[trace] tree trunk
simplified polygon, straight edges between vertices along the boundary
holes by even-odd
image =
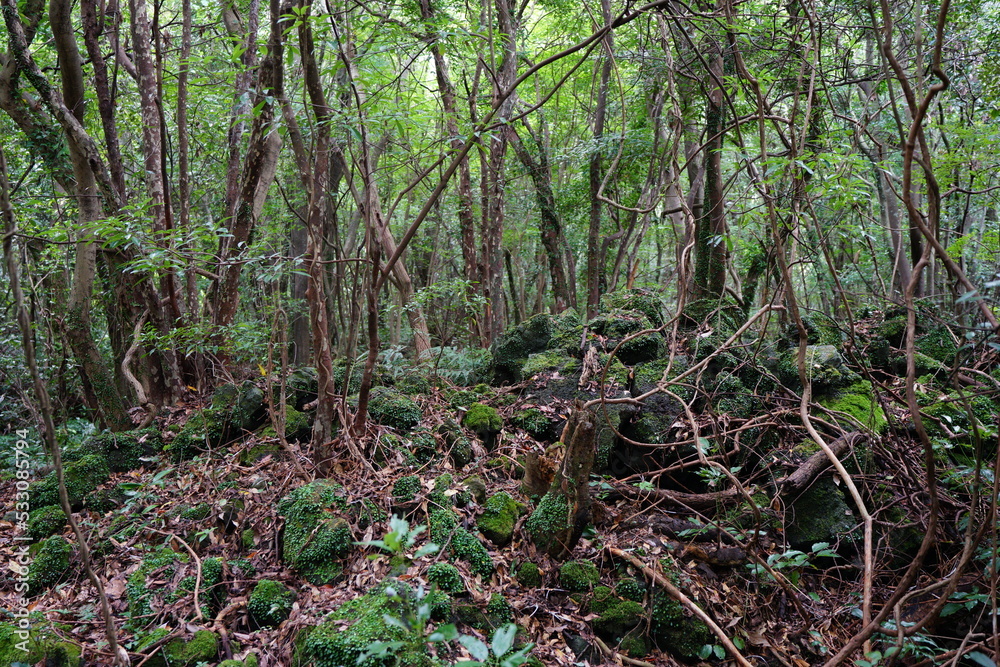
[[[611,33],[604,40],[605,54],[601,64],[599,85],[594,112],[594,123],[593,128],[594,144],[589,166],[590,207],[587,252],[587,320],[595,317],[598,311],[603,279],[603,254],[601,250],[601,224],[604,205],[599,197],[604,175],[603,168],[603,144],[608,88],[613,61],[612,56],[613,43]],[[605,24],[610,23],[610,0],[602,0],[602,13]]]

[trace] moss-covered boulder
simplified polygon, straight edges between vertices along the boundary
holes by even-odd
[[[288,618],[296,598],[295,592],[289,589],[279,582],[267,579],[261,579],[255,586],[249,598],[247,605],[251,618],[258,627],[276,626]]]
[[[219,651],[219,637],[216,633],[206,630],[197,630],[190,639],[177,638],[170,641],[164,646],[163,652],[169,667],[195,667],[201,664],[213,663],[217,660]]]
[[[277,507],[278,513],[286,520],[282,543],[282,557],[284,562],[298,571],[306,580],[315,585],[330,584],[344,572],[342,560],[352,548],[353,537],[349,523],[340,514],[348,508],[342,493],[342,487],[327,480],[318,480],[295,490],[280,500]]]
[[[687,615],[681,604],[663,592],[658,592],[652,596],[651,602],[649,634],[661,649],[681,658],[696,658],[704,645],[712,642],[712,635],[704,622],[695,617]]]
[[[859,424],[863,427],[877,434],[882,434],[888,429],[888,423],[884,411],[876,398],[871,383],[867,381],[861,381],[839,390],[831,396],[821,397],[819,403],[834,412],[845,413],[848,417],[834,415],[834,419],[847,431],[856,430]]]
[[[373,641],[401,641],[406,634],[403,629],[386,621],[385,616],[400,617],[399,603],[387,594],[387,589],[406,594],[407,585],[394,579],[383,583],[365,595],[354,599],[341,606],[328,615],[320,625],[302,630],[296,640],[296,664],[305,667],[342,667],[346,666],[371,667],[384,667],[387,663],[381,659],[373,657],[359,663],[359,658]],[[406,654],[396,654],[397,664],[413,667],[430,667],[429,657],[422,646],[406,648]]]
[[[427,576],[427,580],[431,583],[436,585],[438,589],[447,593],[464,593],[466,589],[465,585],[457,568],[453,564],[442,562],[436,562],[428,569]]]
[[[431,511],[429,516],[430,534],[431,540],[435,543],[441,545],[449,544],[449,551],[452,556],[467,562],[474,573],[486,578],[490,577],[495,570],[495,565],[489,552],[479,539],[467,530],[458,526],[457,515],[450,509],[437,509]]]
[[[808,551],[812,545],[818,542],[835,542],[852,530],[856,523],[852,512],[846,503],[842,491],[830,477],[824,477],[814,482],[807,490],[792,500],[785,517],[785,536],[791,547]]]
[[[34,665],[42,662],[47,667],[83,667],[81,656],[81,648],[78,644],[64,640],[53,628],[52,624],[41,618],[31,618],[28,627],[22,628],[12,623],[0,623],[0,665],[6,666],[21,665]],[[61,635],[67,634],[64,627]]]
[[[523,562],[517,568],[515,572],[515,579],[523,586],[530,588],[535,588],[541,586],[542,582],[542,577],[540,568],[534,563],[530,562]]]
[[[317,399],[318,395],[318,380],[316,370],[311,367],[298,367],[290,373],[286,381],[286,386],[289,407],[293,407],[297,410],[302,410],[305,405]]]
[[[73,511],[78,511],[83,508],[86,495],[93,491],[101,484],[109,479],[110,473],[106,460],[100,455],[87,455],[76,461],[66,464],[64,468],[65,483],[70,505]],[[39,508],[50,505],[59,505],[58,483],[55,470],[42,479],[31,484],[29,488],[29,501],[32,507]]]
[[[540,441],[548,441],[554,439],[558,435],[556,431],[554,422],[543,412],[540,409],[531,407],[517,412],[513,415],[511,422],[515,427],[523,429],[533,438]]]
[[[530,353],[545,351],[553,334],[553,322],[550,316],[543,314],[538,314],[521,324],[508,329],[495,340],[490,349],[492,357],[490,367],[493,384],[500,385],[513,383],[522,380],[522,368]]]
[[[645,316],[654,327],[660,327],[664,322],[665,306],[663,300],[655,293],[650,290],[639,288],[635,289],[626,289],[608,293],[602,295],[600,301],[600,311],[605,312],[616,310],[627,310],[636,311]]]
[[[308,440],[311,434],[309,416],[289,405],[285,409],[285,422],[283,432],[283,437],[288,441],[298,441],[303,442]],[[278,437],[274,426],[270,423],[266,423],[258,432],[260,438],[266,440]]]
[[[422,417],[422,411],[412,399],[398,391],[385,387],[377,387],[371,393],[368,408],[371,418],[377,423],[395,428],[401,431],[408,431],[417,425]]]
[[[512,538],[515,524],[522,513],[522,505],[518,503],[506,492],[501,491],[487,499],[483,512],[477,520],[477,527],[483,535],[495,545],[501,547],[509,544]]]
[[[180,576],[179,568],[188,561],[188,555],[175,553],[169,547],[164,547],[150,553],[143,558],[138,568],[129,577],[126,584],[126,596],[128,603],[129,626],[140,628],[148,624],[153,613],[153,605],[156,598],[161,597],[163,582],[174,580],[175,575]],[[161,582],[158,586],[155,582]]]
[[[163,444],[162,438],[157,430],[152,428],[137,431],[114,433],[109,431],[105,431],[90,438],[80,447],[79,453],[99,455],[105,459],[111,472],[126,472],[141,467],[143,463],[142,458],[152,456],[161,449]]]
[[[472,441],[463,433],[461,428],[455,421],[448,419],[438,427],[437,432],[442,439],[447,449],[447,454],[456,469],[460,469],[472,462],[473,454]]]
[[[30,511],[28,521],[28,535],[34,543],[61,532],[67,523],[67,518],[65,513],[59,505],[50,505]]]
[[[72,552],[72,547],[63,537],[55,535],[32,547],[32,560],[28,568],[27,592],[29,596],[36,595],[62,581],[70,572],[70,556]]]
[[[398,479],[393,485],[392,494],[394,501],[398,503],[407,503],[414,500],[421,491],[421,479],[416,475],[407,475]]]
[[[630,600],[636,602],[641,602],[645,599],[646,589],[642,583],[633,578],[623,578],[616,583],[614,591],[616,595],[626,600]]]
[[[503,422],[497,410],[490,406],[480,403],[474,403],[469,406],[462,419],[462,425],[476,433],[488,451],[495,447],[497,438],[503,426]]]
[[[591,604],[591,612],[599,615],[591,623],[596,634],[615,643],[634,631],[645,621],[646,611],[640,603],[611,596],[601,597],[598,601],[595,590],[595,599]]]
[[[846,367],[838,349],[832,345],[809,345],[805,352],[805,370],[815,395],[833,392],[841,388],[849,386],[860,380],[859,376]],[[801,389],[797,363],[798,347],[792,347],[783,352],[778,360],[776,370],[778,377],[785,386],[795,389]]]
[[[125,503],[126,497],[125,490],[119,486],[108,489],[99,489],[88,494],[85,499],[85,505],[86,509],[97,514],[106,514],[121,507]]]
[[[600,572],[594,563],[588,561],[576,560],[564,563],[559,569],[559,581],[563,588],[572,592],[586,592],[594,588],[600,580]]]

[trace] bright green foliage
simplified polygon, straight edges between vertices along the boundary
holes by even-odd
[[[865,427],[878,434],[882,434],[887,430],[888,426],[884,411],[876,399],[871,383],[867,381],[861,381],[839,391],[832,397],[820,399],[820,403],[831,410],[848,414]],[[852,423],[845,423],[841,425],[850,430],[857,427]],[[838,421],[844,422],[849,421],[842,418]]]
[[[566,589],[573,592],[584,592],[589,591],[600,581],[600,573],[596,565],[589,561],[578,560],[565,562],[560,568],[559,577],[561,585]]]
[[[206,630],[200,630],[195,632],[191,640],[176,639],[172,640],[165,645],[164,650],[169,667],[194,667],[203,663],[214,663],[217,658],[219,650],[219,638],[216,633]]]
[[[390,582],[384,582],[374,590],[343,605],[328,616],[323,623],[311,629],[297,641],[297,658],[301,664],[311,664],[317,667],[337,667],[354,666],[372,642],[402,640],[405,634],[402,628],[387,623],[384,616],[394,614],[396,610],[385,593]],[[380,660],[372,658],[362,663],[359,667],[376,667],[385,664]],[[351,622],[346,629],[344,621]]]
[[[495,340],[490,349],[492,356],[491,368],[493,381],[497,385],[519,381],[522,377],[522,367],[529,354],[545,350],[552,335],[553,329],[552,318],[545,314],[538,314],[521,324],[510,328]]]
[[[0,664],[5,667],[15,665],[34,665],[43,661],[46,667],[83,667],[81,656],[81,649],[79,645],[65,641],[53,631],[51,624],[40,618],[30,618],[30,627],[25,635],[13,623],[0,623]]]
[[[419,477],[415,475],[408,475],[398,479],[393,486],[392,495],[395,501],[400,502],[408,502],[414,500],[421,489],[421,482]]]
[[[371,392],[368,409],[371,417],[377,423],[404,431],[410,430],[418,424],[422,416],[419,406],[411,399],[400,392],[380,386]]]
[[[433,563],[428,570],[427,575],[427,580],[432,583],[437,585],[438,589],[447,593],[461,593],[465,592],[465,585],[457,568],[453,565],[443,562]]]
[[[83,508],[85,496],[110,478],[110,472],[104,458],[96,455],[87,455],[77,461],[66,464],[64,470],[66,488],[71,508],[76,511]],[[29,490],[30,503],[32,507],[42,507],[50,505],[59,505],[58,484],[55,471],[52,471],[44,478],[30,485]]]
[[[645,597],[645,586],[637,580],[632,578],[625,578],[618,581],[615,587],[615,592],[620,598],[637,602],[642,602]]]
[[[57,505],[51,505],[32,510],[29,515],[28,524],[28,534],[32,541],[39,541],[61,532],[67,523],[67,518],[61,507]]]
[[[277,581],[262,579],[254,587],[247,604],[248,611],[256,624],[261,627],[276,626],[288,618],[296,598],[296,594]]]
[[[70,543],[60,536],[54,535],[41,543],[34,555],[28,569],[28,595],[35,595],[49,588],[59,582],[69,573],[70,557],[72,550]]]
[[[343,511],[347,506],[342,494],[342,487],[327,480],[318,480],[293,491],[278,502],[278,512],[286,519],[283,540],[283,559],[314,585],[328,584],[335,580],[343,571],[341,560],[352,548],[353,538],[349,523],[332,511]]]
[[[521,585],[532,588],[540,586],[542,582],[542,578],[540,569],[536,564],[529,562],[525,562],[520,564],[516,571],[515,577]]]
[[[525,528],[535,545],[547,552],[559,532],[565,530],[569,523],[569,506],[566,498],[561,494],[549,491],[543,497],[534,511],[525,523]]]
[[[511,498],[506,492],[501,491],[487,499],[483,512],[477,520],[477,527],[487,539],[497,546],[504,546],[510,542],[513,536],[514,526],[522,511],[522,506]]]
[[[501,418],[496,409],[481,403],[473,403],[469,407],[462,420],[462,425],[470,429],[481,436],[490,433],[496,433],[501,430],[503,423]]]

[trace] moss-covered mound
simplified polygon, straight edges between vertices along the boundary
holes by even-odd
[[[522,506],[513,499],[508,493],[502,491],[487,499],[483,512],[477,520],[477,527],[487,539],[497,546],[504,546],[510,542],[512,538],[515,524],[521,513]]]
[[[441,545],[450,544],[450,555],[469,563],[474,573],[486,578],[490,577],[495,569],[495,565],[488,551],[479,539],[467,530],[458,526],[457,515],[451,509],[438,509],[430,512],[429,519],[431,540],[435,543]]]
[[[819,400],[820,404],[833,411],[845,413],[849,418],[835,416],[836,420],[848,431],[856,429],[858,424],[877,434],[883,434],[889,426],[884,412],[876,398],[871,383],[867,381],[862,381],[851,385],[838,391],[832,396],[824,397]]]
[[[32,541],[39,541],[61,532],[67,523],[67,518],[65,513],[59,505],[51,505],[32,510],[29,515],[28,524],[28,534]]]
[[[457,568],[449,563],[439,562],[434,564],[428,569],[427,576],[427,580],[432,583],[437,585],[438,589],[447,593],[462,593],[466,590],[465,585]]]
[[[277,581],[262,579],[255,586],[247,603],[247,607],[252,619],[259,627],[276,626],[288,618],[296,598],[296,594]]]
[[[337,514],[347,509],[341,486],[325,480],[318,480],[293,491],[278,502],[278,513],[286,519],[282,545],[283,560],[295,569],[311,583],[319,585],[332,583],[343,571],[342,559],[352,548],[353,537],[348,522]]]
[[[600,571],[591,561],[576,560],[567,562],[560,567],[559,576],[560,584],[566,589],[573,592],[584,592],[592,590],[600,579]]]
[[[835,542],[842,536],[849,533],[856,523],[853,514],[845,501],[843,493],[830,477],[824,477],[816,481],[805,491],[793,500],[786,514],[785,536],[792,548],[808,550],[816,542]]]
[[[195,667],[202,664],[213,663],[217,660],[219,651],[219,637],[216,633],[206,630],[200,630],[195,632],[191,638],[186,640],[179,638],[172,640],[165,645],[163,653],[165,654],[168,667]]]
[[[105,459],[111,472],[125,472],[136,469],[142,466],[142,457],[148,457],[158,452],[163,447],[162,438],[156,429],[150,428],[138,431],[115,433],[107,431],[94,436],[86,441],[80,448],[81,453],[99,455]]]
[[[404,503],[413,501],[421,490],[421,482],[419,477],[415,475],[407,475],[400,478],[394,483],[392,493],[393,499],[398,503]]]
[[[510,328],[495,340],[490,349],[492,357],[490,368],[493,382],[498,385],[513,383],[522,380],[522,368],[530,353],[545,351],[553,334],[553,322],[550,316],[540,313],[520,325]]]
[[[69,543],[62,536],[54,535],[33,548],[33,559],[28,568],[28,595],[36,595],[63,580],[70,572],[70,556],[72,549]]]
[[[515,573],[515,577],[520,584],[526,587],[533,588],[540,586],[542,582],[542,577],[540,568],[534,563],[530,562],[524,562],[519,565]]]
[[[73,510],[77,511],[83,508],[86,495],[93,491],[101,484],[109,479],[110,473],[107,463],[103,457],[96,455],[87,455],[76,461],[66,464],[64,468],[65,483],[70,505]],[[39,508],[51,505],[59,505],[58,483],[55,471],[52,471],[44,478],[30,485],[29,490],[29,500],[31,507]]]
[[[378,387],[371,392],[368,408],[371,418],[377,423],[395,428],[401,431],[408,431],[417,425],[422,417],[422,413],[418,405],[410,398],[398,391],[385,387]]]
[[[40,618],[31,618],[29,629],[22,629],[11,623],[0,623],[0,665],[6,666],[43,664],[47,667],[82,667],[84,663],[81,658],[81,646],[65,640],[55,632],[51,624]],[[61,634],[67,634],[64,628]]]

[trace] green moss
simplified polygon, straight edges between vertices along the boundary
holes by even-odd
[[[276,626],[288,618],[296,598],[296,594],[277,581],[262,578],[255,586],[247,603],[247,607],[252,619],[259,627]]]
[[[300,665],[310,664],[316,667],[341,667],[358,665],[358,667],[382,667],[385,663],[374,658],[358,663],[358,659],[373,641],[398,641],[404,638],[405,632],[400,628],[385,621],[385,615],[398,617],[398,611],[385,594],[390,582],[385,582],[376,589],[341,606],[328,616],[323,623],[313,628],[307,628],[296,641],[296,657]],[[399,588],[400,582],[393,581],[392,585]]]
[[[540,569],[535,563],[529,562],[525,562],[520,564],[515,573],[515,577],[520,584],[526,587],[533,588],[541,586],[542,582],[542,578]]]
[[[645,618],[645,610],[641,604],[627,600],[620,600],[616,598],[612,598],[605,601],[600,612],[598,617],[592,621],[592,626],[597,634],[617,641],[641,624]]]
[[[655,360],[663,354],[665,343],[662,335],[658,333],[650,333],[622,342],[618,349],[617,358],[626,365],[634,365]]]
[[[238,456],[239,462],[243,465],[251,465],[259,461],[269,455],[276,455],[283,451],[281,445],[276,443],[271,442],[269,443],[257,443],[241,450]],[[268,426],[263,429],[260,433],[260,438],[271,438],[276,437],[272,427]]]
[[[20,629],[12,623],[0,623],[0,665],[34,665],[42,662],[46,667],[83,667],[80,646],[62,639],[50,623],[41,618],[31,617],[29,629]],[[60,632],[65,635],[67,628],[60,627]]]
[[[512,538],[515,524],[521,514],[522,506],[514,500],[508,493],[502,491],[487,499],[483,512],[477,520],[477,527],[484,536],[497,546],[504,546],[510,542]]]
[[[428,377],[427,373],[416,370],[406,372],[396,379],[395,386],[399,391],[409,395],[418,394],[429,394],[432,389],[432,385]]]
[[[566,499],[563,495],[548,491],[525,523],[525,528],[535,545],[547,552],[559,532],[565,530],[569,523],[569,506]]]
[[[177,554],[167,547],[163,547],[147,555],[142,561],[138,569],[129,576],[126,585],[126,597],[128,601],[129,625],[133,627],[141,627],[150,621],[147,617],[152,614],[151,602],[163,585],[152,586],[149,580],[164,581],[171,580],[178,566],[189,559],[186,555]]]
[[[645,586],[637,580],[632,578],[624,578],[617,582],[615,589],[615,593],[621,598],[637,602],[642,602],[645,597]]]
[[[834,542],[841,536],[849,533],[856,523],[853,515],[846,503],[842,492],[828,476],[818,480],[805,491],[793,500],[786,513],[786,539],[793,548],[806,550],[816,542]]]
[[[641,312],[624,309],[615,309],[600,314],[588,323],[590,330],[602,336],[618,339],[638,332],[647,329],[653,328],[649,320]]]
[[[192,507],[188,507],[180,511],[178,516],[182,519],[197,521],[205,520],[212,513],[212,506],[207,503],[200,503]]]
[[[441,508],[449,508],[453,507],[453,494],[450,493],[453,482],[453,476],[449,473],[440,474],[435,480],[432,490],[428,496],[428,500],[433,506]]]
[[[352,549],[353,537],[349,523],[334,512],[346,510],[346,501],[342,495],[342,487],[327,480],[318,480],[295,490],[280,500],[277,508],[279,514],[286,519],[282,545],[284,562],[292,566],[313,585],[322,585],[331,583],[339,577],[344,569],[341,560]]]
[[[875,397],[872,385],[868,380],[854,384],[837,392],[834,396],[820,399],[820,404],[831,410],[845,413],[859,422],[866,428],[878,434],[882,434],[888,429],[888,423],[884,412]],[[843,427],[851,430],[856,427],[853,423],[842,423]],[[850,421],[840,418],[841,423]]]
[[[89,439],[81,448],[82,452],[98,455],[104,457],[111,472],[126,472],[143,466],[140,458],[150,456],[162,447],[162,439],[157,431],[153,429],[144,429],[143,431],[114,433],[106,431]]]
[[[507,330],[496,339],[490,348],[492,359],[490,367],[493,383],[500,384],[519,382],[522,377],[522,367],[529,354],[546,350],[553,331],[553,322],[550,316],[543,314],[538,314],[521,324]]]
[[[217,659],[219,648],[219,638],[216,633],[206,630],[200,630],[195,632],[191,640],[176,639],[172,640],[165,645],[164,652],[170,667],[195,667],[202,663],[212,663]]]
[[[88,494],[85,499],[85,505],[87,509],[98,514],[106,514],[121,507],[124,503],[126,498],[125,491],[121,487],[117,486],[110,489],[99,489]]]
[[[69,543],[62,536],[54,535],[39,544],[28,569],[28,595],[33,596],[51,587],[61,581],[70,571],[70,556],[72,549]]]
[[[468,531],[458,526],[457,517],[451,509],[437,509],[431,511],[429,518],[431,540],[435,543],[441,545],[450,544],[450,552],[453,556],[469,563],[473,572],[483,577],[490,577],[496,568],[488,551],[480,541]]]
[[[408,475],[398,479],[393,486],[392,495],[395,501],[401,503],[409,502],[415,499],[421,489],[421,482],[419,477],[415,475]]]
[[[481,503],[485,500],[487,491],[485,483],[479,476],[473,476],[466,479],[463,484],[468,491],[477,501]]]
[[[465,592],[465,585],[458,570],[455,566],[448,563],[439,562],[432,564],[427,573],[427,580],[432,583],[437,585],[439,590],[449,593],[461,593]]]
[[[472,430],[481,436],[486,434],[499,432],[503,424],[502,420],[496,409],[481,403],[473,403],[469,407],[462,420],[462,425]]]
[[[67,523],[67,518],[65,513],[59,505],[50,505],[33,510],[29,513],[28,526],[28,535],[34,543],[61,532]]]
[[[507,599],[502,594],[496,593],[491,596],[486,608],[486,615],[493,627],[498,627],[505,624],[513,622],[514,618],[513,610]]]
[[[70,505],[74,512],[83,508],[86,495],[108,480],[110,475],[107,463],[103,457],[96,455],[87,455],[77,461],[66,464],[64,468],[65,483]],[[58,492],[58,482],[54,470],[44,478],[30,485],[29,490],[29,501],[32,507],[41,507],[60,504]]]
[[[513,415],[512,422],[514,426],[523,429],[533,438],[537,440],[545,440],[549,438],[553,423],[549,419],[542,411],[536,408],[530,408],[518,412]]]
[[[580,361],[559,350],[548,350],[529,355],[521,370],[522,377],[529,378],[540,373],[556,371],[564,375],[570,375],[580,370]]]
[[[635,633],[627,636],[622,639],[617,650],[631,657],[638,658],[649,654],[649,646],[646,640],[641,634]]]
[[[652,597],[650,619],[650,635],[662,649],[680,657],[689,658],[696,658],[702,646],[711,640],[711,635],[706,625],[697,618],[686,616],[680,603],[662,592],[658,592]]]
[[[616,310],[627,310],[638,311],[648,319],[652,326],[659,327],[664,323],[664,304],[661,298],[651,291],[644,289],[625,289],[601,295],[600,304],[600,311],[605,312]]]
[[[408,431],[417,425],[422,417],[422,412],[418,405],[411,399],[403,394],[389,388],[379,387],[371,392],[368,409],[371,417],[377,423],[404,431]]]
[[[600,581],[600,572],[594,563],[587,561],[578,560],[565,562],[560,568],[559,577],[561,585],[566,589],[573,592],[584,592],[589,591]]]

